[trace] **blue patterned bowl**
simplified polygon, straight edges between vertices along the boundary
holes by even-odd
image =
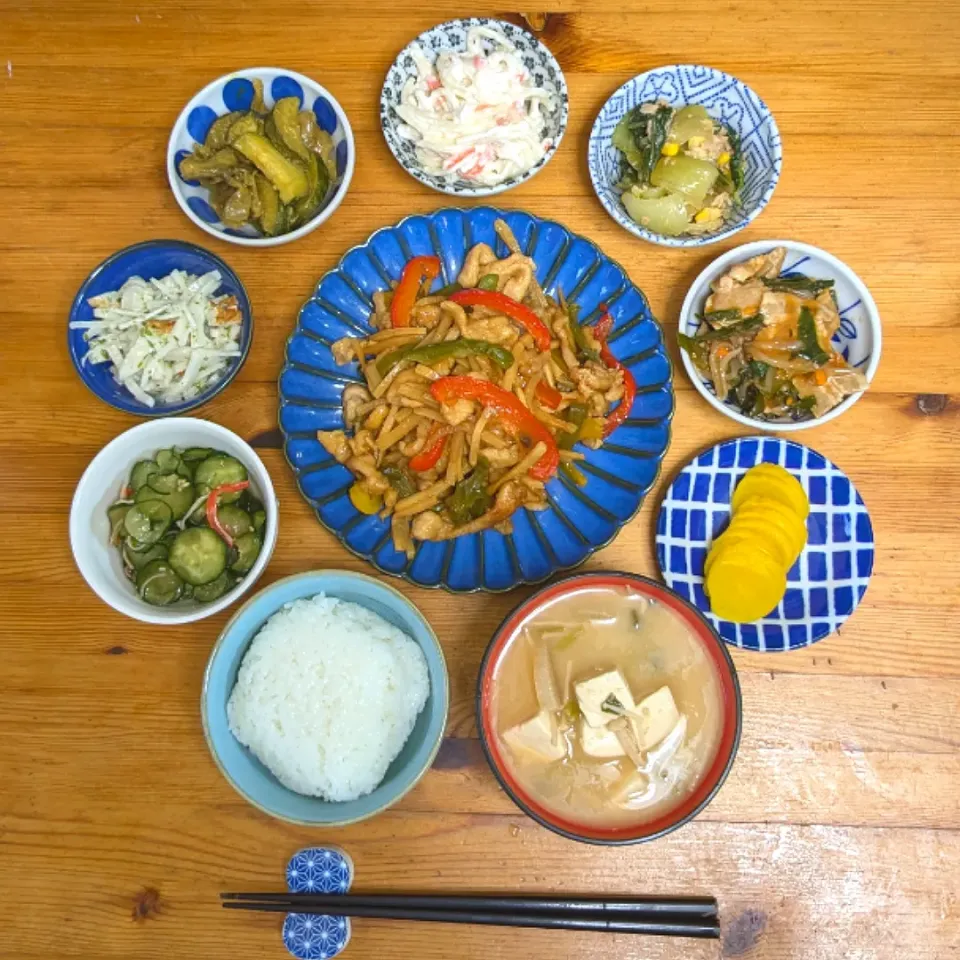
[[[443,737],[449,706],[448,678],[443,651],[432,628],[417,607],[391,586],[364,575],[347,571],[327,570],[298,574],[275,582],[249,599],[227,623],[212,649],[203,681],[201,713],[207,745],[222,774],[240,795],[263,812],[283,820],[309,826],[340,826],[373,817],[395,803],[413,788],[430,767]],[[289,602],[322,594],[358,604],[374,612],[409,635],[419,644],[427,661],[431,692],[405,745],[374,792],[352,801],[334,802],[299,794],[285,787],[230,732],[226,709],[244,654],[265,621]]]
[[[380,107],[381,127],[388,146],[399,163],[410,175],[435,190],[458,197],[484,197],[502,193],[528,180],[543,168],[555,153],[566,130],[568,118],[568,93],[563,71],[548,48],[528,31],[509,22],[494,19],[473,17],[455,20],[440,24],[421,34],[405,47],[388,71],[381,94]],[[537,86],[551,85],[555,88],[559,102],[558,110],[547,116],[545,135],[552,139],[552,144],[541,160],[524,173],[493,186],[480,185],[462,178],[451,180],[426,172],[417,157],[414,143],[399,135],[398,128],[401,122],[394,108],[400,104],[403,88],[409,77],[417,74],[411,48],[417,45],[431,61],[441,52],[465,50],[467,31],[473,27],[488,27],[503,33],[514,46]]]
[[[168,180],[179,205],[193,222],[208,233],[233,243],[249,246],[275,246],[293,241],[316,229],[332,215],[344,198],[353,174],[355,159],[354,139],[347,116],[335,98],[323,87],[304,75],[280,68],[260,67],[236,71],[214,80],[189,101],[175,123],[168,143],[167,158]],[[239,229],[225,227],[208,201],[208,191],[197,182],[185,180],[179,173],[178,164],[198,143],[203,141],[216,118],[230,111],[249,109],[254,93],[253,78],[263,81],[265,104],[270,108],[277,99],[296,95],[303,107],[314,110],[319,126],[332,136],[336,149],[337,177],[331,185],[324,203],[312,219],[295,230],[275,237],[263,237],[253,226],[247,225]]]
[[[877,306],[863,281],[839,259],[812,245],[786,240],[769,240],[744,244],[727,252],[704,269],[691,286],[682,305],[678,331],[692,337],[699,326],[698,315],[702,313],[713,282],[734,264],[767,253],[780,245],[788,250],[780,276],[787,276],[799,272],[816,278],[833,279],[841,321],[840,326],[833,338],[833,344],[848,362],[862,371],[871,383],[879,365],[882,343],[882,330]],[[714,408],[744,426],[778,432],[793,432],[820,425],[835,418],[848,409],[862,396],[862,392],[849,396],[823,416],[807,420],[765,420],[743,414],[733,403],[718,398],[711,382],[698,371],[686,350],[681,349],[681,357],[687,373],[697,390]]]
[[[868,510],[851,480],[826,457],[796,442],[774,437],[748,437],[722,442],[696,457],[678,474],[664,496],[657,522],[656,545],[657,558],[665,583],[704,613],[724,640],[738,647],[765,652],[803,648],[837,631],[866,593],[874,562],[874,536]],[[780,464],[803,485],[810,502],[807,545],[788,573],[786,594],[775,610],[756,623],[740,624],[718,618],[712,612],[703,585],[703,570],[708,549],[730,520],[730,499],[735,487],[747,470],[761,462]]]
[[[141,417],[166,417],[183,413],[201,406],[224,390],[240,370],[248,355],[252,341],[253,325],[250,303],[242,283],[233,271],[222,259],[196,245],[176,240],[151,240],[128,247],[113,254],[93,270],[75,296],[68,319],[67,344],[71,359],[81,380],[101,400],[122,411]],[[223,280],[217,295],[229,294],[236,297],[243,317],[239,356],[233,360],[223,377],[194,398],[177,403],[147,407],[133,396],[126,387],[116,381],[110,371],[111,363],[91,364],[85,362],[88,346],[83,331],[69,328],[69,322],[94,320],[93,309],[88,302],[89,298],[118,289],[131,277],[138,276],[146,280],[165,277],[177,268],[196,276],[218,269]]]
[[[604,105],[591,130],[588,151],[588,164],[594,188],[605,209],[621,226],[642,239],[671,247],[694,247],[716,242],[741,230],[755,218],[770,200],[779,177],[782,163],[781,140],[773,115],[755,92],[739,80],[719,70],[700,65],[673,65],[654,69],[635,77],[617,90]],[[628,215],[620,198],[622,192],[615,187],[621,176],[622,153],[612,146],[611,138],[616,125],[627,112],[640,104],[658,99],[664,100],[674,106],[697,104],[704,106],[713,118],[730,125],[741,139],[744,161],[745,181],[730,215],[713,232],[688,236],[670,237],[647,230]]]
[[[560,570],[573,568],[614,538],[622,526],[636,514],[657,477],[669,441],[673,404],[672,374],[661,331],[642,292],[632,284],[623,268],[605,256],[593,243],[556,223],[525,213],[479,207],[466,210],[445,209],[379,230],[364,244],[348,252],[335,270],[324,276],[300,312],[296,329],[287,344],[286,362],[279,380],[280,422],[287,458],[296,475],[299,489],[321,521],[346,547],[385,573],[403,577],[423,587],[443,587],[456,591],[505,591],[523,583],[539,583]],[[316,431],[344,428],[340,397],[345,386],[362,379],[357,364],[337,366],[330,345],[340,337],[373,333],[367,319],[372,309],[371,295],[399,278],[405,262],[416,254],[437,254],[442,261],[444,284],[456,278],[468,248],[485,241],[504,257],[507,250],[493,228],[496,218],[503,217],[536,265],[538,280],[550,295],[562,290],[567,299],[580,305],[583,321],[594,323],[607,303],[616,325],[609,339],[612,351],[633,373],[639,391],[628,419],[598,451],[583,450],[587,459],[580,464],[588,480],[582,489],[560,474],[546,485],[551,508],[542,512],[518,511],[514,516],[514,533],[506,537],[493,529],[443,542],[421,542],[412,561],[392,547],[388,521],[359,513],[347,497],[353,474],[326,452],[316,438]]]

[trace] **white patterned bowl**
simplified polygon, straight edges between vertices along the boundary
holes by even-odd
[[[617,90],[604,105],[591,130],[588,151],[588,164],[594,188],[605,209],[624,228],[644,240],[671,247],[695,247],[713,243],[730,236],[747,226],[769,202],[779,177],[782,163],[780,134],[772,114],[759,96],[745,84],[724,72],[706,66],[690,65],[673,65],[654,69],[635,77]],[[729,125],[740,137],[743,155],[744,183],[730,214],[713,232],[686,236],[666,236],[646,229],[630,217],[623,205],[616,184],[621,176],[622,154],[611,143],[615,126],[627,112],[640,104],[661,99],[676,107],[695,104],[702,105],[714,119]]]
[[[556,152],[567,126],[568,116],[568,91],[562,70],[550,51],[529,32],[509,22],[489,18],[471,17],[442,23],[421,34],[403,49],[387,73],[381,95],[380,116],[383,133],[391,152],[404,169],[423,184],[445,194],[462,197],[486,197],[501,193],[527,181],[543,168]],[[547,119],[545,135],[553,141],[542,159],[524,173],[492,186],[480,185],[462,178],[454,180],[428,173],[418,159],[413,142],[401,136],[397,130],[401,122],[394,108],[400,104],[403,88],[409,77],[417,73],[411,49],[418,45],[429,59],[435,59],[440,52],[464,51],[468,29],[480,26],[500,30],[516,48],[518,54],[538,86],[553,85],[560,105]]]
[[[309,78],[293,71],[270,67],[256,67],[236,71],[213,80],[189,101],[175,123],[169,139],[167,154],[167,172],[170,186],[181,209],[202,230],[223,240],[240,245],[259,247],[277,246],[297,239],[316,229],[331,216],[343,200],[352,178],[355,162],[355,144],[347,116],[337,101],[326,89]],[[264,101],[269,109],[278,98],[298,96],[302,108],[313,110],[319,126],[330,134],[334,142],[337,173],[320,208],[309,221],[292,231],[273,237],[265,237],[250,224],[237,229],[225,226],[209,202],[209,191],[197,182],[185,180],[178,171],[179,162],[204,138],[216,118],[232,110],[248,110],[253,94],[252,79],[261,79],[264,89]]]
[[[873,381],[881,357],[882,331],[878,309],[867,287],[854,271],[836,257],[812,245],[788,240],[766,240],[745,244],[734,248],[715,260],[701,272],[688,291],[681,309],[678,331],[692,337],[700,324],[696,316],[702,313],[712,283],[733,264],[770,251],[779,245],[788,249],[781,276],[799,272],[817,278],[834,279],[841,324],[832,342],[847,362],[861,370],[869,383]],[[793,432],[820,425],[835,418],[848,409],[861,397],[863,392],[851,395],[821,417],[800,421],[770,421],[744,415],[732,404],[718,399],[711,383],[697,370],[686,350],[681,349],[681,357],[687,373],[695,388],[715,409],[744,426],[776,432]]]

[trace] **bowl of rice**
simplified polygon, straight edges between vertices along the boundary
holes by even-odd
[[[221,633],[211,653],[204,678],[201,707],[205,736],[215,763],[232,787],[251,804],[273,817],[302,825],[332,827],[368,819],[397,802],[419,782],[434,760],[443,736],[449,704],[448,679],[443,653],[435,633],[419,610],[396,589],[368,576],[345,571],[314,571],[285,578],[260,591],[240,608]]]

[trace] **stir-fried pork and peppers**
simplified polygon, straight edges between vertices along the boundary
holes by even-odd
[[[549,507],[544,485],[559,469],[580,486],[587,480],[576,464],[585,457],[575,443],[596,449],[629,415],[636,391],[633,375],[615,359],[605,342],[614,322],[606,312],[592,327],[579,323],[577,306],[547,297],[536,280],[533,260],[523,254],[507,224],[498,220],[495,228],[511,253],[500,259],[485,242],[471,247],[455,284],[432,291],[442,267],[437,257],[422,256],[409,260],[394,290],[375,293],[371,321],[378,331],[367,338],[344,338],[332,346],[337,363],[359,362],[366,383],[346,386],[342,398],[346,430],[319,431],[317,436],[327,451],[356,475],[349,497],[360,512],[390,517],[394,545],[412,558],[415,540],[446,540],[492,527],[508,533],[511,515],[520,507],[537,510]]]

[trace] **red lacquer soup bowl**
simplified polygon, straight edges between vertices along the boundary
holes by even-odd
[[[614,845],[649,841],[670,832],[697,816],[715,796],[732,768],[740,739],[742,711],[740,689],[735,667],[725,645],[709,623],[691,604],[661,584],[640,575],[617,572],[591,572],[572,575],[543,588],[524,601],[507,616],[494,635],[486,651],[479,674],[477,696],[477,721],[483,747],[491,767],[502,787],[525,813],[544,826],[565,837],[588,843]],[[513,640],[536,612],[559,598],[597,586],[624,589],[662,604],[679,617],[703,647],[715,668],[721,695],[721,730],[716,752],[704,776],[693,791],[680,799],[675,807],[653,819],[609,828],[576,822],[544,807],[513,775],[496,732],[493,699],[498,668]]]

